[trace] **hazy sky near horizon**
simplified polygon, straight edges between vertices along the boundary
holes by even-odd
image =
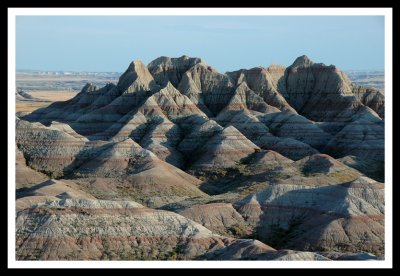
[[[123,72],[132,60],[140,59],[146,64],[160,56],[178,57],[182,55],[201,57],[205,62],[219,71],[223,72],[259,66],[268,66],[273,63],[288,66],[299,56],[306,54],[314,61],[328,64],[334,64],[343,70],[384,70],[384,16],[379,16],[16,16],[16,69],[95,71],[108,71]]]

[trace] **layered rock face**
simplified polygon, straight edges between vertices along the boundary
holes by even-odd
[[[384,195],[383,184],[374,182],[370,179],[363,177],[345,184],[317,187],[313,187],[301,185],[285,184],[274,185],[264,191],[250,196],[235,204],[235,208],[256,228],[256,233],[261,240],[268,240],[270,244],[281,247],[315,251],[349,251],[353,252],[362,251],[371,251],[383,253],[384,249]]]
[[[88,83],[77,96],[65,102],[57,102],[16,120],[17,164],[17,259],[234,259],[289,260],[376,259],[374,255],[360,255],[360,251],[381,256],[384,251],[384,206],[383,185],[384,173],[384,96],[377,90],[352,84],[343,72],[334,66],[315,63],[306,56],[299,57],[287,68],[277,65],[220,73],[200,59],[184,56],[177,58],[161,57],[145,65],[139,61],[132,62],[116,84],[111,83],[101,88]]]
[[[351,118],[341,118],[339,114],[348,109],[356,109],[360,104],[352,93],[351,81],[340,71],[334,66],[326,66],[322,64],[313,63],[307,56],[301,56],[295,60],[293,64],[286,69],[283,79],[285,85],[283,89],[290,104],[302,114],[315,121],[330,121],[335,119],[346,120]]]
[[[199,63],[185,72],[181,81],[179,84],[178,88],[182,93],[186,95],[195,103],[202,107],[202,108],[209,116],[216,116],[227,104],[232,97],[234,90],[234,86],[231,80],[227,75],[219,73],[213,68],[202,63]]]
[[[250,141],[233,126],[229,126],[223,130],[220,134],[216,135],[201,149],[199,158],[191,167],[192,170],[200,169],[207,170],[207,169],[226,168],[232,167],[240,160],[255,152],[259,147],[254,144]]]
[[[182,79],[183,74],[187,71],[192,67],[199,63],[204,63],[200,58],[190,58],[185,55],[179,58],[161,57],[149,63],[147,67],[154,78],[156,82],[163,86],[170,82],[171,82],[176,88]]]
[[[223,203],[209,203],[211,204],[197,205],[184,209],[178,213],[182,215],[201,224],[207,228],[217,233],[224,235],[244,236],[247,230],[246,227],[246,223],[241,215],[233,208],[231,204]]]
[[[353,89],[352,91],[355,95],[359,101],[360,101],[366,106],[367,106],[373,110],[382,118],[384,118],[384,96],[379,90],[372,88],[361,86],[353,85]]]
[[[275,250],[260,242],[255,243],[250,240],[237,240],[214,234],[209,230],[198,224],[182,216],[172,212],[155,210],[146,208],[134,202],[90,200],[86,199],[64,199],[45,203],[35,207],[18,212],[16,220],[17,234],[17,260],[74,260],[78,259],[95,260],[149,260],[153,259],[162,260],[191,259],[209,252],[222,249],[237,259],[248,256]]]
[[[37,170],[49,173],[50,174],[56,176],[62,175],[64,168],[71,164],[76,159],[78,154],[84,147],[86,138],[82,137],[83,136],[77,138],[78,134],[77,133],[69,134],[58,127],[51,126],[47,127],[39,123],[32,123],[16,118],[16,125],[17,130],[16,135],[16,140],[17,146],[23,153],[27,161],[29,166]]]
[[[124,194],[128,198],[145,201],[152,201],[151,206],[157,206],[189,197],[206,195],[194,186],[201,182],[194,177],[161,160],[151,152],[142,147],[129,138],[119,142],[90,142],[76,134],[69,134],[58,129],[71,130],[67,128],[62,128],[57,124],[58,128],[44,126],[39,123],[31,123],[21,120],[17,120],[18,133],[17,142],[20,148],[30,160],[28,164],[32,167],[45,172],[50,176],[54,176],[81,179],[81,185],[88,187],[90,193],[96,194],[100,192],[96,187],[90,188],[92,182],[97,179],[105,185],[113,185],[109,187],[120,187],[121,191],[117,194]]]
[[[263,98],[266,103],[279,109],[283,111],[290,111],[296,113],[295,109],[288,104],[284,97],[279,91],[280,90],[284,89],[282,81],[284,74],[285,70],[286,69],[282,66],[273,65],[267,68],[259,67],[248,70],[241,70],[233,72],[226,73],[239,85],[243,83],[248,85],[248,87],[258,95]]]
[[[16,187],[17,189],[29,187],[36,184],[40,183],[46,180],[47,176],[42,173],[38,172],[27,166],[24,156],[20,150],[16,149]]]
[[[44,203],[31,205],[32,207],[19,211],[16,220],[16,226],[18,230],[16,234],[17,248],[16,256],[18,260],[168,260],[186,260],[190,259],[229,260],[330,260],[326,257],[312,252],[304,252],[289,250],[276,250],[260,241],[248,239],[235,239],[215,234],[201,225],[173,212],[150,209],[131,201],[110,201],[73,198],[69,199],[56,199],[52,201],[48,200]],[[329,256],[346,259],[344,254],[325,254]],[[352,254],[352,258],[357,260],[357,254]]]

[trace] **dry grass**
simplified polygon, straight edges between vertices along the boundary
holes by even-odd
[[[34,92],[29,92],[27,93],[34,97],[39,99],[51,101],[51,102],[58,101],[64,101],[68,100],[77,95],[77,92],[67,91],[32,91]]]
[[[52,103],[52,102],[59,101],[65,101],[70,99],[76,95],[77,95],[77,92],[65,91],[36,91],[34,92],[29,92],[29,94],[36,98],[48,101],[48,102],[25,101],[17,101],[16,104],[16,112],[32,112],[37,109],[40,108],[46,107]]]
[[[20,101],[16,102],[16,112],[32,112],[37,109],[40,108],[48,106],[52,102],[37,102],[23,101]]]

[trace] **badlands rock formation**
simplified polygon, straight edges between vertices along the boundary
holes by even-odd
[[[45,260],[64,259],[69,260],[84,259],[88,260],[127,259],[133,260],[164,259],[192,259],[207,252],[224,248],[233,255],[244,246],[252,247],[251,254],[265,252],[273,249],[261,243],[253,244],[249,241],[243,241],[242,246],[235,246],[236,240],[214,234],[209,230],[194,222],[182,216],[172,212],[149,209],[133,202],[116,202],[92,201],[85,199],[66,199],[53,202],[19,212],[16,219],[17,229],[17,258],[23,260]]]
[[[163,86],[164,86],[170,81],[176,88],[181,81],[185,72],[197,64],[203,61],[199,58],[190,58],[185,55],[179,58],[160,57],[149,63],[147,67],[154,78],[156,82]]]
[[[116,85],[111,83],[101,88],[88,83],[77,96],[65,102],[57,102],[16,119],[17,175],[16,255],[18,259],[119,259],[214,259],[291,260],[382,259],[384,251],[384,180],[384,95],[375,89],[354,85],[336,66],[313,62],[306,56],[299,57],[287,68],[277,65],[220,73],[200,59],[183,56],[178,58],[161,57],[145,65],[139,61],[132,61]]]
[[[384,253],[384,195],[383,184],[362,176],[354,181],[342,184],[318,187],[312,187],[304,185],[288,184],[282,184],[274,185],[263,191],[252,195],[236,203],[235,207],[249,223],[255,227],[255,232],[258,238],[268,240],[273,246],[305,250],[320,251],[349,251],[353,252],[362,251]]]
[[[188,208],[178,212],[180,214],[184,216],[201,224],[207,228],[217,233],[225,235],[242,236],[246,235],[246,224],[242,216],[233,208],[231,204],[225,203],[208,203],[210,204],[196,205]]]
[[[16,149],[16,187],[17,189],[29,187],[38,183],[45,181],[48,177],[44,174],[34,170],[28,166],[27,165],[24,156],[20,150]]]
[[[359,86],[353,85],[353,92],[360,101],[365,105],[369,107],[373,110],[382,118],[384,118],[384,96],[379,90],[372,88],[361,86]]]
[[[16,140],[17,146],[22,152],[29,166],[34,169],[54,176],[59,176],[63,174],[63,170],[77,158],[78,154],[84,147],[86,138],[77,134],[73,130],[68,127],[64,128],[74,133],[68,133],[63,130],[60,130],[59,123],[57,127],[51,126],[47,127],[38,122],[32,123],[16,118],[16,125],[17,130],[16,135]]]
[[[227,73],[233,80],[234,78],[236,84],[239,85],[243,84],[249,87],[250,91],[254,91],[254,93],[261,97],[266,103],[277,108],[282,111],[287,110],[296,113],[295,109],[290,106],[287,102],[283,95],[279,91],[279,89],[282,89],[282,77],[284,76],[285,68],[282,66],[273,65],[267,68],[258,67],[247,70],[241,70]]]

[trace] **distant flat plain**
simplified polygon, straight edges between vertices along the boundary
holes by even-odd
[[[35,98],[43,101],[28,100],[20,101],[16,101],[16,112],[31,112],[39,108],[45,107],[56,101],[65,101],[74,97],[82,88],[87,83],[92,83],[99,87],[103,86],[110,82],[117,82],[120,73],[116,72],[80,72],[52,71],[18,70],[16,73],[16,84],[17,88],[29,94]]]
[[[385,78],[384,80],[384,72],[382,71],[365,71],[356,70],[352,71],[347,71],[345,72],[348,76],[351,81],[355,84],[360,85],[372,87],[380,90],[380,92],[384,94],[385,90],[384,85]]]
[[[100,88],[110,82],[117,82],[120,75],[118,72],[82,72],[60,71],[42,71],[24,70],[16,71],[16,83],[18,88],[26,92],[33,91],[80,91],[86,83],[92,83]]]
[[[31,112],[39,108],[47,107],[47,106],[56,101],[65,101],[70,99],[77,95],[78,92],[70,91],[33,91],[31,92],[26,92],[29,94],[34,97],[44,101],[16,101],[16,112]]]

